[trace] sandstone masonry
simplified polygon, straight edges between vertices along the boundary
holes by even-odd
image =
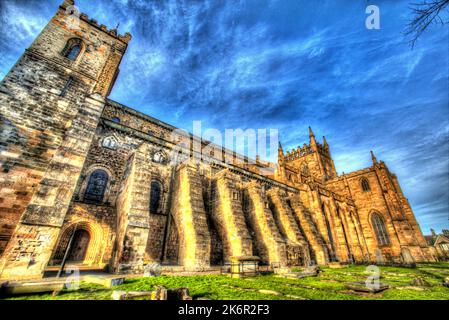
[[[237,161],[246,158],[229,150],[213,149],[206,157],[193,148],[199,137],[175,132],[177,128],[107,98],[117,77],[119,65],[131,38],[129,34],[122,36],[81,13],[78,28],[73,29],[65,14],[75,2],[66,0],[48,24],[0,84],[0,279],[40,278],[48,266],[59,265],[66,252],[70,263],[103,268],[115,273],[142,273],[146,264],[157,263],[180,266],[187,270],[201,270],[230,261],[232,257],[259,256],[263,265],[300,266],[313,263],[324,264],[335,261],[365,263],[410,263],[435,260],[435,250],[428,247],[408,201],[403,194],[396,176],[372,154],[372,167],[338,176],[327,142],[318,143],[311,129],[309,143],[285,153],[279,144],[277,165],[257,160],[255,164]],[[173,154],[178,155],[180,142],[184,142],[181,149],[194,152],[183,164],[172,164]],[[209,142],[201,141],[199,145],[206,146]]]

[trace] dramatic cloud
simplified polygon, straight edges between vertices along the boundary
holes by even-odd
[[[111,27],[120,23],[119,32],[132,32],[133,39],[121,66],[121,72],[111,98],[174,125],[191,130],[192,120],[203,120],[203,128],[212,127],[223,131],[227,128],[278,128],[285,150],[307,142],[307,128],[310,124],[317,135],[326,135],[339,172],[350,172],[370,165],[369,150],[373,150],[398,176],[425,233],[431,228],[448,228],[449,196],[449,110],[448,106],[449,28],[436,25],[423,35],[412,51],[402,33],[410,17],[409,1],[377,1],[381,14],[381,30],[365,29],[365,1],[263,1],[259,0],[233,1],[164,1],[122,0],[94,1],[80,0],[76,3],[82,11]],[[3,0],[0,4],[0,76],[4,76],[54,13],[59,1],[23,1]]]

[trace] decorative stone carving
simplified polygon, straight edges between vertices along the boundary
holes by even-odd
[[[117,140],[114,136],[107,136],[109,137],[105,137],[102,142],[102,146],[109,149],[115,150],[118,148],[119,144]]]
[[[165,164],[167,162],[168,158],[164,151],[160,150],[162,151],[158,151],[153,155],[152,160],[153,162],[161,164]]]

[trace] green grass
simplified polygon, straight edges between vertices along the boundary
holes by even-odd
[[[235,299],[250,300],[279,299],[283,300],[290,299],[333,300],[360,300],[373,299],[396,300],[449,300],[449,288],[442,286],[443,279],[449,275],[449,263],[421,264],[415,268],[381,266],[381,282],[390,285],[390,289],[378,294],[362,294],[348,290],[344,285],[349,282],[367,280],[366,266],[351,266],[339,269],[332,269],[324,266],[319,276],[300,279],[290,279],[279,277],[273,274],[268,274],[246,279],[235,279],[222,275],[186,276],[164,276],[148,278],[139,278],[127,279],[123,285],[117,286],[113,290],[134,291],[147,291],[152,290],[159,285],[169,288],[188,287],[193,298],[198,299],[202,298],[222,300]],[[18,296],[8,299],[33,299],[94,300],[111,299],[112,290],[96,285],[82,283],[80,289],[76,291],[65,290],[55,297],[49,294]],[[411,286],[411,280],[416,277],[422,277],[432,286],[419,288]],[[260,292],[257,290],[274,290],[280,293],[278,296]]]

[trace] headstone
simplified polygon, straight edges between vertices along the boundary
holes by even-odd
[[[189,289],[185,288],[167,289],[159,285],[155,291],[132,291],[128,292],[115,290],[111,295],[113,300],[131,300],[135,298],[143,297],[147,297],[151,300],[192,300],[192,298],[189,294]]]
[[[152,263],[144,266],[144,277],[155,277],[160,276],[162,272],[162,268],[160,264],[158,263]]]
[[[278,292],[273,290],[266,290],[262,289],[257,291],[261,292],[259,293],[274,295],[280,295],[282,294]]]
[[[167,300],[192,300],[192,298],[189,294],[189,289],[187,288],[178,288],[176,289],[168,289],[167,292]]]
[[[61,281],[44,281],[40,282],[31,282],[15,283],[11,282],[3,286],[2,287],[1,293],[5,295],[18,295],[23,294],[44,293],[49,292],[60,291],[64,289],[65,283]]]
[[[377,264],[380,265],[384,264],[384,261],[382,253],[380,249],[376,249],[376,252],[375,252]]]
[[[430,287],[431,285],[426,280],[421,277],[416,277],[411,281],[411,285],[413,286],[422,287]]]
[[[122,276],[108,276],[90,275],[86,275],[83,280],[86,282],[91,283],[98,284],[106,287],[109,288],[123,284],[125,278]]]
[[[156,290],[153,294],[151,298],[151,300],[167,300],[168,296],[168,294],[167,289],[161,286],[158,286]]]
[[[351,283],[346,284],[347,288],[357,292],[376,293],[381,292],[389,288],[390,287],[386,284],[379,283],[379,285],[375,286],[367,286],[365,282],[353,282]]]

